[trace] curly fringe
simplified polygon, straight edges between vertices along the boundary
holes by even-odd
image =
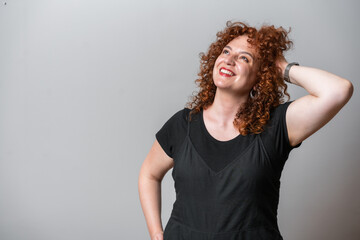
[[[239,106],[237,114],[233,122],[238,129],[241,135],[246,135],[251,133],[258,134],[262,132],[264,126],[270,118],[270,111],[275,107],[284,102],[283,98],[285,94],[290,100],[290,96],[287,91],[287,85],[283,79],[281,69],[274,64],[278,58],[283,56],[283,52],[288,50],[293,46],[293,42],[288,38],[291,28],[287,31],[281,27],[277,28],[273,26],[263,25],[259,30],[249,26],[243,22],[235,22],[227,21],[225,29],[216,34],[217,38],[210,46],[207,53],[200,53],[200,70],[198,74],[199,78],[194,81],[198,85],[199,90],[195,95],[191,96],[191,100],[185,105],[189,108],[192,109],[190,113],[190,121],[192,115],[201,111],[201,109],[206,109],[213,103],[217,86],[216,88],[212,78],[214,65],[217,58],[221,53],[224,47],[235,38],[244,34],[248,36],[248,42],[255,48],[258,55],[257,59],[260,63],[256,78],[256,82],[255,86],[257,93],[254,98],[249,97],[243,105]]]

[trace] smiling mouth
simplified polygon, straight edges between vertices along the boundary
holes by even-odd
[[[220,68],[219,72],[220,74],[221,75],[226,77],[230,77],[236,75],[231,71],[229,70],[224,68]]]

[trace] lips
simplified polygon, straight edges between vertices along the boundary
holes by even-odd
[[[221,67],[219,71],[219,73],[221,76],[230,77],[234,76],[236,74],[230,70],[223,67]]]

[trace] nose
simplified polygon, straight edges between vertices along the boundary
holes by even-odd
[[[235,64],[234,57],[230,54],[225,58],[225,62],[228,66],[229,65],[233,66]]]

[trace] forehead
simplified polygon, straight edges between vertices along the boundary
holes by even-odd
[[[254,56],[256,52],[254,46],[247,42],[248,37],[246,35],[242,35],[235,38],[226,45],[229,46],[233,49],[236,50],[240,50],[247,51],[254,54]]]

